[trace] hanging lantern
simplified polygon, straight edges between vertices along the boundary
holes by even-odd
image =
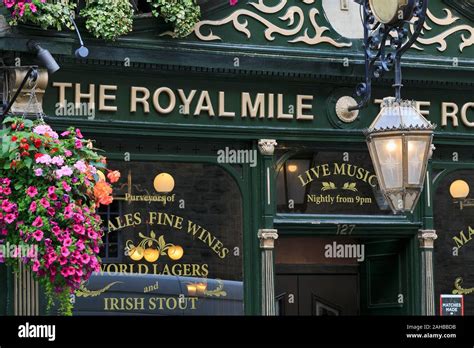
[[[381,190],[394,213],[413,212],[422,191],[426,174],[427,165],[432,153],[432,143],[435,126],[422,116],[416,108],[415,101],[398,101],[392,97],[383,99],[380,113],[366,132],[367,142],[371,158],[375,168]]]

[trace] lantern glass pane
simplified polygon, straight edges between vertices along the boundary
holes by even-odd
[[[401,188],[403,185],[403,169],[402,154],[403,150],[401,138],[382,138],[380,139],[374,139],[374,142],[377,154],[377,159],[380,164],[380,170],[383,177],[383,181],[385,184],[385,189]]]
[[[421,184],[423,176],[422,171],[424,166],[424,162],[426,154],[426,147],[428,142],[419,138],[417,139],[408,139],[408,145],[407,143],[408,151],[408,184],[415,185]]]

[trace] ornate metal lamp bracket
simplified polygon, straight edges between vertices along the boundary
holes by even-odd
[[[365,81],[359,84],[356,88],[356,95],[362,100],[355,106],[349,107],[349,111],[359,110],[367,106],[370,100],[372,92],[372,79],[381,77],[385,73],[395,69],[395,81],[394,86],[397,100],[401,99],[402,78],[401,65],[401,57],[415,42],[419,36],[423,28],[425,22],[428,0],[407,0],[407,4],[412,4],[413,8],[413,12],[410,18],[401,18],[393,24],[385,24],[378,21],[371,8],[370,4],[370,0],[354,0],[362,6],[363,15],[364,35],[365,73]],[[414,33],[409,37],[409,26],[414,25]]]

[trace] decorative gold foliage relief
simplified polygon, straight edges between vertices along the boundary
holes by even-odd
[[[444,52],[448,47],[447,39],[452,35],[458,33],[462,33],[461,36],[462,41],[459,46],[459,50],[462,52],[467,47],[474,45],[474,27],[470,25],[466,24],[454,25],[460,18],[453,15],[452,11],[448,9],[443,9],[447,16],[443,17],[436,17],[431,11],[427,10],[427,19],[438,26],[443,27],[452,26],[441,33],[428,37],[432,30],[431,26],[426,21],[422,35],[418,38],[417,43],[426,46],[437,44],[439,52]],[[414,44],[413,48],[420,50],[424,50],[424,48]],[[414,28],[412,24],[411,29],[413,33]]]
[[[282,0],[274,6],[269,6],[265,4],[265,0],[258,0],[258,2],[249,3],[260,13],[245,9],[237,10],[227,17],[220,20],[204,20],[198,23],[195,28],[195,34],[201,41],[210,41],[221,40],[223,39],[212,31],[212,27],[219,27],[231,23],[235,30],[245,34],[249,40],[252,36],[252,32],[248,29],[248,18],[252,18],[266,27],[264,33],[266,40],[271,41],[275,40],[275,33],[287,37],[289,43],[303,42],[309,45],[316,45],[322,43],[327,43],[338,48],[343,47],[350,47],[353,43],[342,43],[323,35],[329,28],[321,26],[317,23],[318,10],[312,7],[307,14],[300,6],[292,6],[288,7],[285,13],[278,17],[282,22],[280,27],[263,17],[270,15],[276,14],[283,10],[287,4],[287,0]],[[308,34],[310,28],[303,28],[308,18],[315,33],[313,37]],[[301,0],[305,4],[313,4],[317,0]],[[304,29],[303,33],[299,35],[298,34]]]

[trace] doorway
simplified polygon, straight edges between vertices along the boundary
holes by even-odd
[[[395,239],[363,238],[352,236],[341,237],[315,236],[283,236],[275,243],[275,295],[278,314],[283,315],[343,316],[350,315],[405,315],[416,314],[414,286],[417,272],[412,254],[414,239]],[[354,250],[353,246],[361,246],[361,254],[350,253],[341,257],[337,254],[327,252],[333,245],[338,247],[333,249],[349,251]],[[340,246],[351,246],[347,249]]]
[[[359,278],[358,274],[276,274],[276,291],[277,313],[279,315],[327,316],[359,315]]]

